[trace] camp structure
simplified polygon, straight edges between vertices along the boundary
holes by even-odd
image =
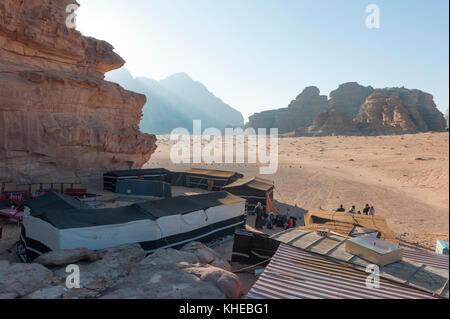
[[[353,214],[342,212],[316,211],[309,211],[304,217],[304,222],[305,226],[300,227],[300,229],[313,231],[322,230],[327,230],[338,233],[345,236],[351,237],[355,237],[372,234],[375,237],[387,242],[398,245],[398,241],[392,231],[389,227],[384,217],[377,216]]]
[[[198,188],[205,189],[211,191],[220,191],[225,186],[230,184],[243,177],[243,175],[239,173],[230,171],[210,170],[204,169],[192,168],[184,172],[186,187],[194,188]]]
[[[130,195],[147,196],[168,198],[172,198],[171,184],[164,182],[148,180],[119,180],[116,184],[116,193],[119,194]]]
[[[368,286],[368,273],[363,269],[357,269],[345,263],[296,247],[281,243],[275,255],[271,258],[270,262],[246,296],[247,299],[437,299],[442,297],[429,291],[418,289],[409,285],[394,281],[383,277],[379,278],[379,286]],[[420,263],[424,268],[434,264],[435,259],[442,257],[434,254],[426,253],[420,259]],[[448,270],[448,259],[443,263],[442,268]],[[425,283],[430,278],[423,277]],[[409,275],[413,273],[410,268]]]
[[[171,172],[165,169],[161,168],[156,169],[148,169],[130,170],[114,171],[108,172],[103,175],[103,179],[104,189],[109,191],[116,192],[116,188],[118,181],[125,180],[138,180],[136,179],[145,180],[166,182],[170,182],[171,176]]]
[[[267,199],[273,202],[273,197],[274,185],[273,181],[268,180],[256,177],[252,177],[250,178],[243,178],[236,181],[224,187],[223,186],[223,190],[235,195],[246,199],[248,204],[247,212],[254,212],[256,206],[258,202],[262,202],[261,203],[265,209],[267,205]]]
[[[439,297],[448,298],[449,294],[448,284],[449,280],[448,257],[435,254],[428,254],[428,256],[420,256],[414,251],[409,251],[405,249],[401,260],[379,267],[379,273],[380,279],[385,279],[399,284],[417,289]],[[367,269],[374,266],[373,262],[366,259],[366,256],[348,252],[346,248],[347,242],[354,239],[331,231],[327,232],[316,230],[305,230],[300,227],[297,228],[289,229],[271,236],[272,239],[289,246],[299,248],[305,259],[305,263],[309,261],[312,257],[307,256],[322,256],[320,259],[331,261],[335,264],[344,265],[364,273],[367,279]],[[316,265],[316,268],[322,268],[321,261],[311,263],[311,266]],[[308,284],[309,279],[306,276],[304,283]],[[292,257],[293,261],[297,257]],[[440,259],[445,259],[441,263]],[[377,216],[369,216],[372,218]]]
[[[233,234],[236,228],[245,227],[245,200],[226,192],[220,192],[191,196],[182,196],[166,199],[137,203],[127,206],[116,208],[93,209],[75,198],[52,192],[27,202],[24,208],[24,215],[20,239],[16,246],[16,254],[19,261],[30,262],[43,253],[55,250],[66,250],[80,248],[86,248],[97,250],[138,242],[147,253],[151,253],[160,248],[179,247],[190,241],[208,242]]]

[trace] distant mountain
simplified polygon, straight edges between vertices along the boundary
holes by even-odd
[[[294,132],[296,136],[362,135],[377,135],[400,134],[427,132],[441,132],[446,130],[447,124],[443,114],[438,110],[431,94],[417,90],[412,90],[404,88],[394,88],[376,89],[362,86],[355,82],[341,84],[338,89],[330,93],[330,99],[321,95],[319,89],[315,87],[308,87],[286,108],[267,111],[250,116],[247,127],[260,128],[278,128],[281,134]]]
[[[213,127],[223,130],[228,127],[242,127],[244,124],[244,119],[241,113],[222,101],[211,93],[202,83],[194,81],[185,73],[179,73],[168,77],[160,81],[142,77],[134,78],[126,68],[120,69],[107,73],[106,78],[108,81],[115,82],[127,89],[143,94],[147,96],[147,102],[143,109],[143,117],[140,125],[142,132],[156,134],[169,134],[175,128],[182,127],[192,131],[193,120],[202,120],[202,129]]]

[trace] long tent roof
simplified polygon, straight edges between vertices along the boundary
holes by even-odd
[[[274,182],[266,179],[264,179],[257,177],[251,177],[249,178],[242,178],[224,187],[224,189],[228,189],[237,187],[246,186],[250,188],[264,191],[268,191],[274,188]]]
[[[230,178],[234,176],[238,176],[243,177],[243,175],[239,173],[230,171],[212,170],[204,169],[192,168],[187,170],[186,169],[185,173],[195,175],[201,175],[213,177]]]
[[[300,229],[314,231],[327,229],[348,236],[353,230],[355,226],[377,231],[381,234],[380,239],[397,245],[398,241],[393,232],[389,227],[385,218],[378,215],[373,216],[352,214],[343,212],[313,211],[309,211],[304,217],[305,226],[300,227]]]
[[[32,200],[25,204],[31,209],[31,216],[44,220],[59,229],[65,229],[85,227],[92,227],[102,225],[119,224],[146,219],[155,220],[161,217],[180,214],[185,214],[199,210],[203,210],[212,207],[227,205],[244,201],[245,200],[226,192],[220,192],[191,196],[181,196],[172,198],[133,204],[125,207],[100,209],[94,209],[71,197],[51,192],[45,195]]]
[[[169,170],[162,168],[157,168],[153,169],[147,169],[129,170],[111,171],[104,174],[104,176],[121,177],[144,176],[142,175],[158,175],[169,174],[170,172]]]

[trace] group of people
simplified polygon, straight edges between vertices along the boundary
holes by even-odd
[[[262,203],[258,202],[255,209],[256,218],[255,221],[255,229],[261,230],[264,226],[268,229],[272,229],[275,227],[281,227],[292,228],[296,227],[296,218],[292,216],[288,218],[288,216],[284,215],[277,215],[273,212],[268,212],[270,213],[265,212]]]
[[[354,204],[351,208],[351,209],[347,212],[351,214],[368,215],[373,216],[375,215],[375,211],[374,207],[369,205],[367,203],[362,212],[356,210],[356,206]],[[346,211],[343,205],[341,204],[339,208],[335,211],[340,212],[346,212]]]

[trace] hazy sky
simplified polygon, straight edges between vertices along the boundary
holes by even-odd
[[[433,94],[438,107],[444,112],[449,106],[449,0],[340,0],[121,0],[78,0],[81,6],[78,12],[77,28],[84,34],[108,41],[127,62],[126,67],[136,76],[144,76],[159,80],[174,73],[186,72],[195,80],[202,82],[217,96],[242,112],[245,117],[262,110],[285,107],[307,86],[314,85],[321,89],[322,94],[328,94],[342,83],[352,81],[376,87],[404,86],[408,88],[417,88]],[[373,3],[380,7],[380,29],[370,29],[366,27],[366,6]]]

